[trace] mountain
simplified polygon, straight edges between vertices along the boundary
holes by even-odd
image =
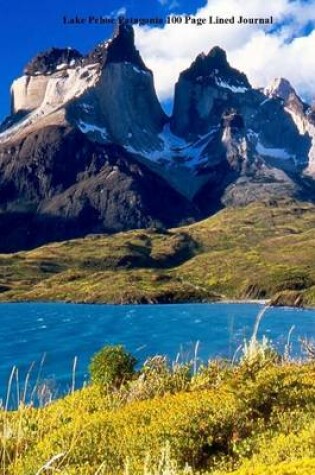
[[[212,203],[216,200],[226,205],[241,205],[268,198],[278,198],[282,196],[300,196],[305,192],[300,178],[310,159],[310,138],[307,132],[301,134],[295,122],[288,113],[282,101],[263,92],[252,88],[246,76],[230,66],[225,53],[220,47],[214,47],[208,55],[200,54],[189,68],[181,74],[175,88],[174,108],[171,123],[172,132],[196,144],[202,140],[204,145],[202,153],[203,161],[199,161],[196,170],[197,174],[206,177],[206,181],[196,192],[194,200],[204,210],[208,203],[211,203],[207,212],[211,212]]]
[[[133,27],[121,21],[117,26],[113,38],[100,44],[86,56],[74,49],[52,48],[35,56],[25,67],[24,74],[13,82],[11,90],[11,115],[0,125],[0,251],[7,252],[33,247],[49,241],[66,239],[93,233],[113,232],[144,227],[170,227],[211,215],[222,207],[244,205],[254,201],[276,201],[285,197],[315,200],[315,111],[300,99],[290,84],[284,79],[276,80],[264,90],[253,89],[245,75],[229,65],[225,51],[216,46],[207,54],[200,54],[188,69],[182,72],[175,87],[174,104],[171,118],[165,114],[156,95],[152,72],[148,69],[135,46]]]

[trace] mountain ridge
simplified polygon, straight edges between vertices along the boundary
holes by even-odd
[[[12,114],[0,126],[0,211],[3,219],[5,213],[32,213],[62,221],[61,229],[72,228],[82,235],[95,232],[111,232],[155,225],[167,227],[208,216],[225,206],[242,206],[254,201],[275,200],[286,198],[315,200],[315,123],[313,110],[300,99],[288,81],[281,79],[263,90],[253,89],[246,76],[228,64],[226,52],[218,46],[198,56],[191,66],[181,73],[175,87],[174,104],[171,118],[165,114],[156,95],[152,72],[147,68],[135,46],[133,28],[121,21],[112,38],[103,42],[85,56],[73,49],[51,49],[34,57],[25,68],[24,75],[12,83]],[[59,228],[50,238],[62,239],[63,233]],[[48,239],[47,233],[38,229],[39,234],[44,233],[41,243]],[[125,164],[131,174],[126,182]],[[144,189],[152,188],[151,199]],[[77,138],[68,143],[69,134]],[[0,250],[7,249],[0,241]],[[111,184],[106,178],[111,172]]]

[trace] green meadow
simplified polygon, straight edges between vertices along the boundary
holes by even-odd
[[[234,299],[269,299],[274,305],[315,305],[315,208],[312,204],[286,201],[274,205],[267,203],[257,203],[241,208],[228,208],[205,220],[194,224],[170,230],[158,229],[137,230],[111,235],[96,235],[74,240],[46,245],[30,251],[0,256],[1,277],[0,284],[0,301],[57,301],[99,303],[142,303],[193,302]]]

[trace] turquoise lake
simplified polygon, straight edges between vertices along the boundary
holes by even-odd
[[[134,354],[141,364],[147,357],[157,354],[167,354],[173,361],[177,356],[182,360],[186,361],[194,356],[195,347],[198,341],[198,358],[204,361],[211,357],[223,357],[232,358],[243,339],[251,336],[256,317],[262,306],[258,304],[243,304],[231,303],[121,306],[50,303],[21,303],[19,304],[0,304],[0,398],[5,401],[9,378],[14,366],[18,368],[18,377],[15,371],[11,392],[12,405],[21,394],[27,374],[31,368],[27,399],[32,391],[48,388],[54,397],[63,395],[71,388],[74,359],[77,357],[75,376],[75,388],[81,387],[88,379],[88,364],[91,356],[105,344],[123,344]],[[294,326],[291,339],[291,355],[297,357],[301,355],[300,338],[315,338],[315,310],[306,310],[287,308],[268,308],[262,320],[259,330],[259,336],[266,335],[282,353],[290,330]]]

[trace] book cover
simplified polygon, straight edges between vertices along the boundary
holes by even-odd
[[[315,467],[315,454],[312,446],[314,405],[315,267],[314,229],[315,219],[315,131],[314,0],[276,0],[272,2],[233,0],[62,1],[32,0],[25,4],[14,0],[1,3],[0,174],[0,399],[0,474],[13,475],[60,473],[89,475],[278,474],[313,474]]]

